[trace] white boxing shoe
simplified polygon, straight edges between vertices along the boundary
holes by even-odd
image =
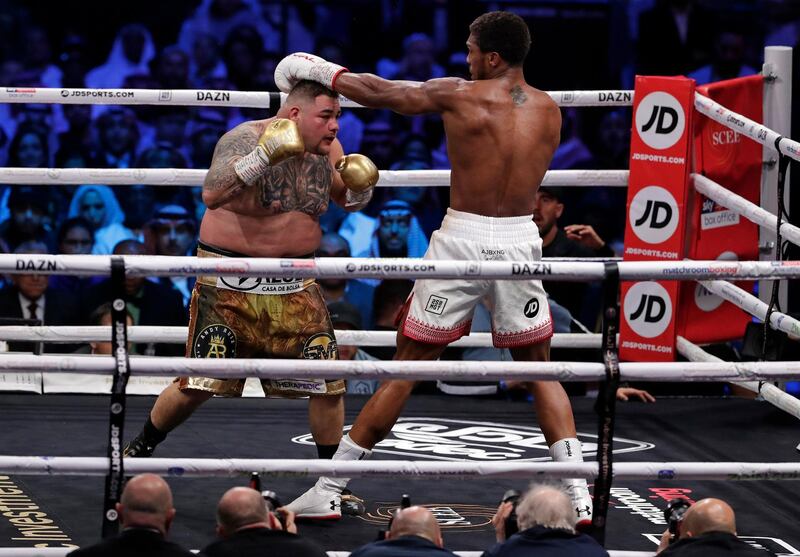
[[[571,499],[576,516],[576,530],[583,531],[591,527],[593,514],[593,501],[585,481],[568,480],[564,482],[565,488]]]
[[[336,491],[324,489],[317,484],[289,504],[284,507],[290,511],[294,512],[297,518],[305,519],[324,520],[337,520],[341,518],[341,494]]]

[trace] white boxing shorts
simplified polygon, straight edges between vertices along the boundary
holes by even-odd
[[[494,347],[518,347],[544,342],[553,335],[553,326],[546,294],[539,280],[486,280],[476,279],[441,280],[433,279],[417,280],[407,303],[407,311],[399,329],[405,336],[418,341],[433,344],[444,344],[452,342],[469,333],[475,306],[486,297],[486,304],[492,315],[492,333]],[[488,217],[448,209],[440,229],[434,232],[424,259],[495,261],[499,260],[538,261],[542,256],[542,242],[531,216],[507,217]]]

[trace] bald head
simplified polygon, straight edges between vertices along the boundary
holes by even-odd
[[[723,532],[736,534],[735,514],[732,508],[726,503],[720,499],[709,498],[698,501],[688,509],[681,524],[681,537],[694,537],[710,532]]]
[[[443,543],[439,525],[432,513],[426,508],[419,506],[413,506],[403,509],[398,509],[393,517],[391,529],[387,537],[392,540],[399,537],[412,535],[422,537],[436,544],[437,546],[442,547]]]
[[[113,255],[148,255],[148,251],[144,244],[137,240],[124,240],[117,243],[113,249]]]
[[[138,527],[157,528],[165,534],[168,530],[175,513],[171,491],[167,483],[160,476],[153,474],[142,474],[134,477],[126,483],[118,508],[123,526],[128,527]]]
[[[223,536],[228,536],[243,528],[260,527],[270,527],[268,512],[265,500],[259,492],[248,487],[236,487],[227,491],[219,501],[217,512],[218,531]]]

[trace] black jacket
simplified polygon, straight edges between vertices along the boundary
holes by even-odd
[[[48,288],[45,294],[44,325],[56,326],[61,325],[80,325],[78,299],[69,293],[58,289]],[[12,285],[0,290],[0,318],[16,318],[21,319],[29,317],[27,307],[24,314],[19,299],[19,291],[16,286]],[[69,353],[75,351],[80,345],[64,344],[51,344],[44,344],[44,352]],[[9,351],[16,351],[33,352],[35,343],[29,342],[9,342]]]
[[[513,535],[504,542],[485,552],[482,557],[524,557],[528,556],[543,557],[608,557],[607,551],[592,538],[584,534],[574,534],[564,530],[535,526]]]
[[[327,557],[327,553],[314,542],[303,538],[297,535],[280,530],[273,530],[266,528],[252,528],[239,531],[229,538],[216,541],[208,545],[200,552],[200,556],[211,557],[278,557],[282,556],[293,557]]]
[[[446,549],[439,547],[427,539],[417,536],[410,535],[393,539],[374,542],[365,545],[358,548],[351,553],[349,557],[455,557],[454,553]]]
[[[744,557],[766,557],[774,554],[768,551],[756,549],[732,534],[723,532],[709,532],[696,537],[686,538],[679,540],[660,553],[658,557],[710,557],[721,556]]]
[[[118,536],[104,540],[96,544],[78,549],[68,554],[69,557],[138,557],[142,556],[153,557],[194,557],[193,553],[172,542],[167,541],[161,534],[152,530],[139,528],[131,528],[122,531]]]
[[[138,318],[135,325],[158,326],[186,326],[188,322],[188,313],[183,304],[183,297],[174,287],[145,280],[138,296],[127,300],[129,305],[134,305],[138,310]],[[88,318],[97,307],[111,300],[112,289],[110,280],[104,280],[87,290],[85,297],[85,312],[84,321],[88,322]],[[186,346],[178,344],[155,344],[155,355],[164,356],[184,356]],[[145,353],[145,345],[137,345],[134,352],[139,353]]]

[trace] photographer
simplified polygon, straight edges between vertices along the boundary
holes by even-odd
[[[428,508],[417,506],[411,506],[404,508],[397,509],[391,522],[391,527],[384,540],[373,542],[356,549],[351,553],[349,557],[455,557],[454,553],[443,547],[443,541],[440,528],[436,519]]]
[[[559,486],[544,484],[531,484],[530,489],[519,499],[515,510],[513,502],[502,502],[492,520],[496,533],[497,545],[484,553],[482,557],[512,557],[534,555],[541,557],[608,557],[607,551],[592,538],[584,534],[576,533],[574,527],[575,515],[570,498]],[[516,512],[519,532],[507,538],[507,531],[506,521],[513,511]]]
[[[657,552],[660,557],[688,557],[697,556],[708,557],[721,556],[762,557],[773,554],[754,548],[737,537],[734,511],[728,504],[719,499],[707,498],[697,502],[687,509],[681,520],[677,521],[676,541],[669,529],[662,535],[661,542]]]
[[[267,555],[291,555],[295,557],[327,557],[326,552],[315,543],[298,536],[293,513],[281,510],[279,519],[270,503],[266,501],[258,491],[247,487],[236,487],[227,491],[220,500],[217,509],[217,535],[220,539],[205,547],[199,554],[208,557],[245,557]]]

